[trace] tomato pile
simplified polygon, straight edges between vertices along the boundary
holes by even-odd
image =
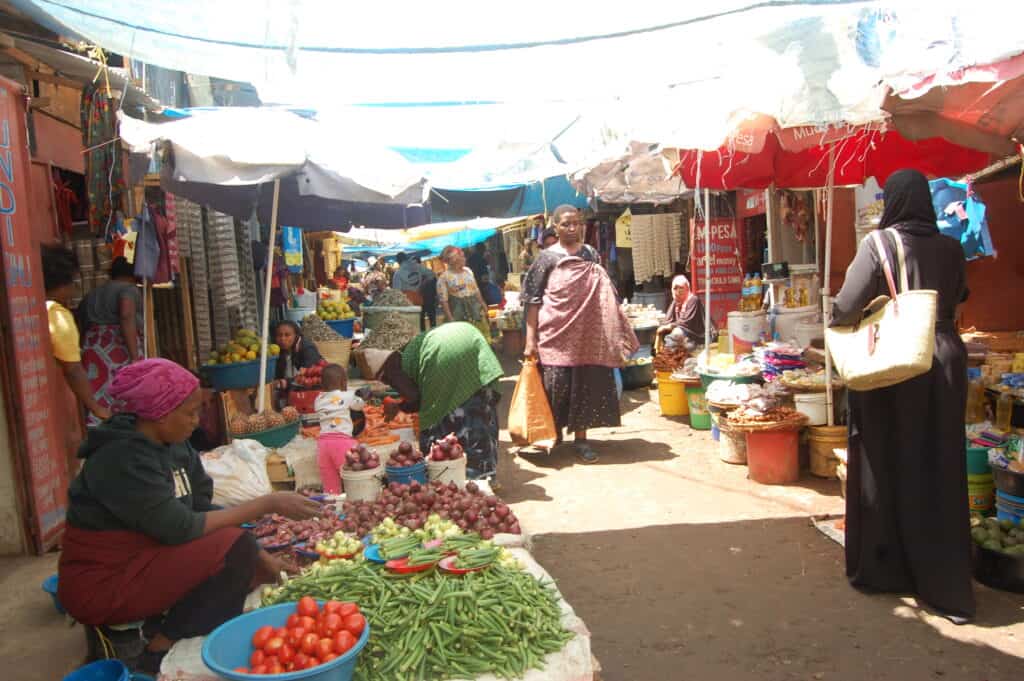
[[[298,601],[295,613],[289,616],[284,627],[275,628],[268,625],[259,628],[251,639],[253,650],[250,656],[249,667],[236,667],[235,672],[256,675],[270,675],[310,669],[331,661],[344,654],[354,647],[366,626],[366,620],[356,604],[349,602],[327,601],[321,609],[316,600],[307,596]]]
[[[293,379],[294,386],[308,388],[319,387],[321,382],[323,369],[329,363],[325,360],[322,360],[313,366],[301,368]]]

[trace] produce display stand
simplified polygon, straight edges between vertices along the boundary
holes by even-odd
[[[590,632],[565,598],[558,592],[559,605],[563,627],[573,634],[573,638],[558,652],[545,656],[545,669],[532,669],[521,677],[522,681],[599,681],[599,667],[591,652]],[[158,681],[220,681],[220,679],[203,665],[201,657],[202,637],[178,641],[164,659]],[[523,565],[525,570],[536,578],[547,581],[553,580],[545,569],[536,561],[526,548],[515,544],[520,540],[514,535],[499,535],[502,540],[509,541],[508,548]],[[248,596],[245,610],[251,610],[260,605],[260,588]],[[498,677],[491,674],[477,676],[475,681],[498,681]]]

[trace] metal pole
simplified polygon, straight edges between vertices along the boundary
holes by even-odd
[[[257,413],[262,413],[266,407],[266,379],[268,348],[269,324],[270,305],[274,265],[274,251],[277,227],[279,201],[280,179],[275,179],[273,193],[272,208],[267,257],[261,337],[261,347]]]
[[[832,241],[835,157],[835,143],[829,147],[829,168],[826,192],[826,221],[823,280],[821,290],[823,325],[826,330],[829,326],[831,316],[830,289],[831,249]],[[827,413],[827,426],[834,426],[834,393],[832,381],[832,363],[827,342],[827,334],[825,336],[826,409]]]
[[[711,344],[710,339],[710,313],[711,291],[711,272],[710,261],[711,257],[710,218],[710,190],[705,187],[705,208],[704,212],[705,230],[705,281],[705,351],[710,361]]]

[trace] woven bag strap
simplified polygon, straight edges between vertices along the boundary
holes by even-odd
[[[905,247],[901,234],[895,228],[888,228],[886,231],[891,233],[894,240],[897,254],[897,265],[899,270],[900,286],[900,292],[905,292],[910,290],[909,285],[908,271],[906,266]]]
[[[879,255],[889,290],[891,299],[895,301],[898,295],[890,263],[878,230],[873,230],[871,235]]]

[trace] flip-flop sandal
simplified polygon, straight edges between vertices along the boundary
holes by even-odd
[[[599,459],[598,455],[585,443],[574,443],[574,446],[577,452],[577,457],[583,464],[587,465],[597,463]]]

